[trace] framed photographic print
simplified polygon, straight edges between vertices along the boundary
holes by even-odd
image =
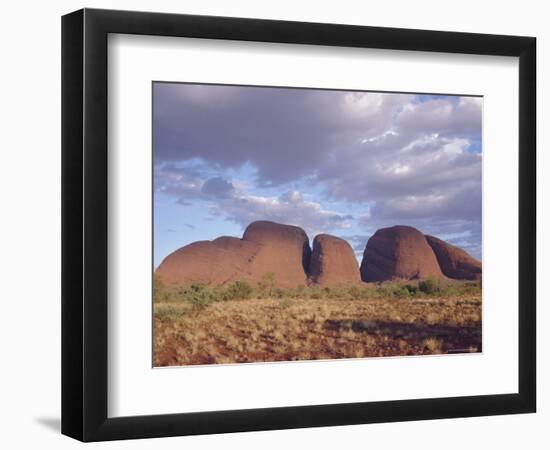
[[[63,166],[62,433],[84,441],[93,441],[534,412],[536,403],[535,318],[536,38],[309,23],[84,9],[62,17],[62,162]]]

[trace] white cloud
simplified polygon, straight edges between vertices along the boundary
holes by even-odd
[[[470,232],[472,247],[479,234],[476,230],[481,219],[481,155],[469,152],[472,147],[480,148],[482,99],[469,97],[421,97],[406,94],[188,85],[165,85],[155,93],[154,141],[156,166],[165,168],[155,185],[181,202],[197,200],[208,201],[213,212],[226,219],[244,225],[253,220],[266,219],[296,224],[315,231],[341,229],[359,222],[369,233],[375,227],[391,225],[395,223],[429,225],[436,235],[445,234],[453,220],[461,222],[461,233]],[[326,207],[328,201],[341,205],[340,211],[370,211],[368,218],[362,217],[359,221]],[[244,166],[253,168],[256,179],[230,179],[228,172],[237,173]],[[296,185],[314,187],[315,198],[306,197]],[[203,161],[199,171],[194,164],[181,170],[181,162],[196,161],[198,157]]]
[[[282,223],[296,225],[304,228],[310,237],[321,232],[326,232],[337,229],[346,230],[354,218],[351,215],[325,209],[317,202],[297,190],[286,191],[278,196],[265,196],[254,194],[245,188],[246,183],[225,179],[221,177],[212,177],[205,179],[188,175],[192,170],[177,168],[171,165],[158,167],[155,184],[158,192],[175,197],[176,201],[184,206],[198,200],[206,202],[209,206],[211,215],[237,223],[243,227],[256,220],[270,220]]]
[[[318,233],[330,231],[336,229],[348,229],[353,216],[322,208],[321,204],[306,198],[298,191],[288,191],[277,197],[271,197],[252,195],[245,192],[241,192],[232,197],[210,204],[214,214],[224,217],[245,227],[250,223],[256,220],[268,220],[302,227],[311,238]]]

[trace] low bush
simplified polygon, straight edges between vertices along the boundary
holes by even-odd
[[[440,295],[445,296],[454,296],[471,295],[475,295],[481,292],[481,284],[477,282],[466,282],[460,283],[450,284],[440,289]]]
[[[432,295],[440,293],[440,285],[439,281],[434,278],[429,277],[431,278],[429,278],[425,280],[421,280],[418,285],[418,289],[425,294],[430,295]]]
[[[292,306],[293,306],[294,302],[294,300],[292,299],[287,297],[287,298],[281,298],[279,304],[282,309],[287,309]]]
[[[212,303],[213,299],[210,291],[204,284],[195,283],[190,286],[190,288],[184,291],[184,297],[191,305],[193,311],[198,312],[203,310]]]
[[[155,319],[170,321],[176,320],[188,313],[191,309],[180,307],[186,305],[168,304],[161,304],[155,305],[154,314]]]
[[[262,276],[262,278],[257,284],[257,296],[260,298],[266,298],[271,297],[276,286],[276,275],[272,272],[268,272]]]
[[[223,301],[272,298],[283,300],[289,300],[312,299],[316,300],[331,299],[340,300],[405,299],[424,296],[455,297],[459,296],[478,295],[481,291],[481,285],[477,282],[450,282],[442,283],[433,277],[415,282],[392,281],[379,283],[359,284],[338,287],[304,286],[293,288],[283,288],[272,285],[274,278],[268,275],[263,282],[254,287],[245,281],[237,281],[229,285],[215,288],[199,283],[194,283],[188,287],[167,288],[160,279],[155,278],[153,288],[153,297],[155,304],[173,304],[183,302],[191,305],[193,311],[201,311],[213,303]]]
[[[171,302],[171,296],[169,291],[166,287],[163,281],[155,274],[153,281],[153,299],[155,303],[167,302]]]
[[[237,281],[232,284],[228,286],[225,292],[224,300],[242,300],[250,298],[253,292],[253,290],[249,283],[242,281]]]
[[[418,290],[418,286],[410,284],[405,284],[404,287],[409,293],[409,294],[413,296],[417,294]]]

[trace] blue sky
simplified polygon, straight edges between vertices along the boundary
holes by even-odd
[[[210,240],[222,235],[241,236],[246,226],[254,220],[268,220],[301,226],[312,240],[317,233],[330,233],[348,240],[360,259],[368,238],[379,228],[398,224],[415,226],[425,233],[435,235],[465,249],[481,260],[481,98],[450,96],[170,83],[155,83],[153,90],[154,213],[154,266],[172,251],[197,240]]]

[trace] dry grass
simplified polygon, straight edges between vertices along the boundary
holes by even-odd
[[[215,302],[204,308],[198,308],[188,302],[164,302],[154,304],[154,356],[155,366],[185,365],[326,359],[473,352],[481,352],[481,295],[477,294],[444,298],[420,297],[397,299],[368,299],[256,298]]]

